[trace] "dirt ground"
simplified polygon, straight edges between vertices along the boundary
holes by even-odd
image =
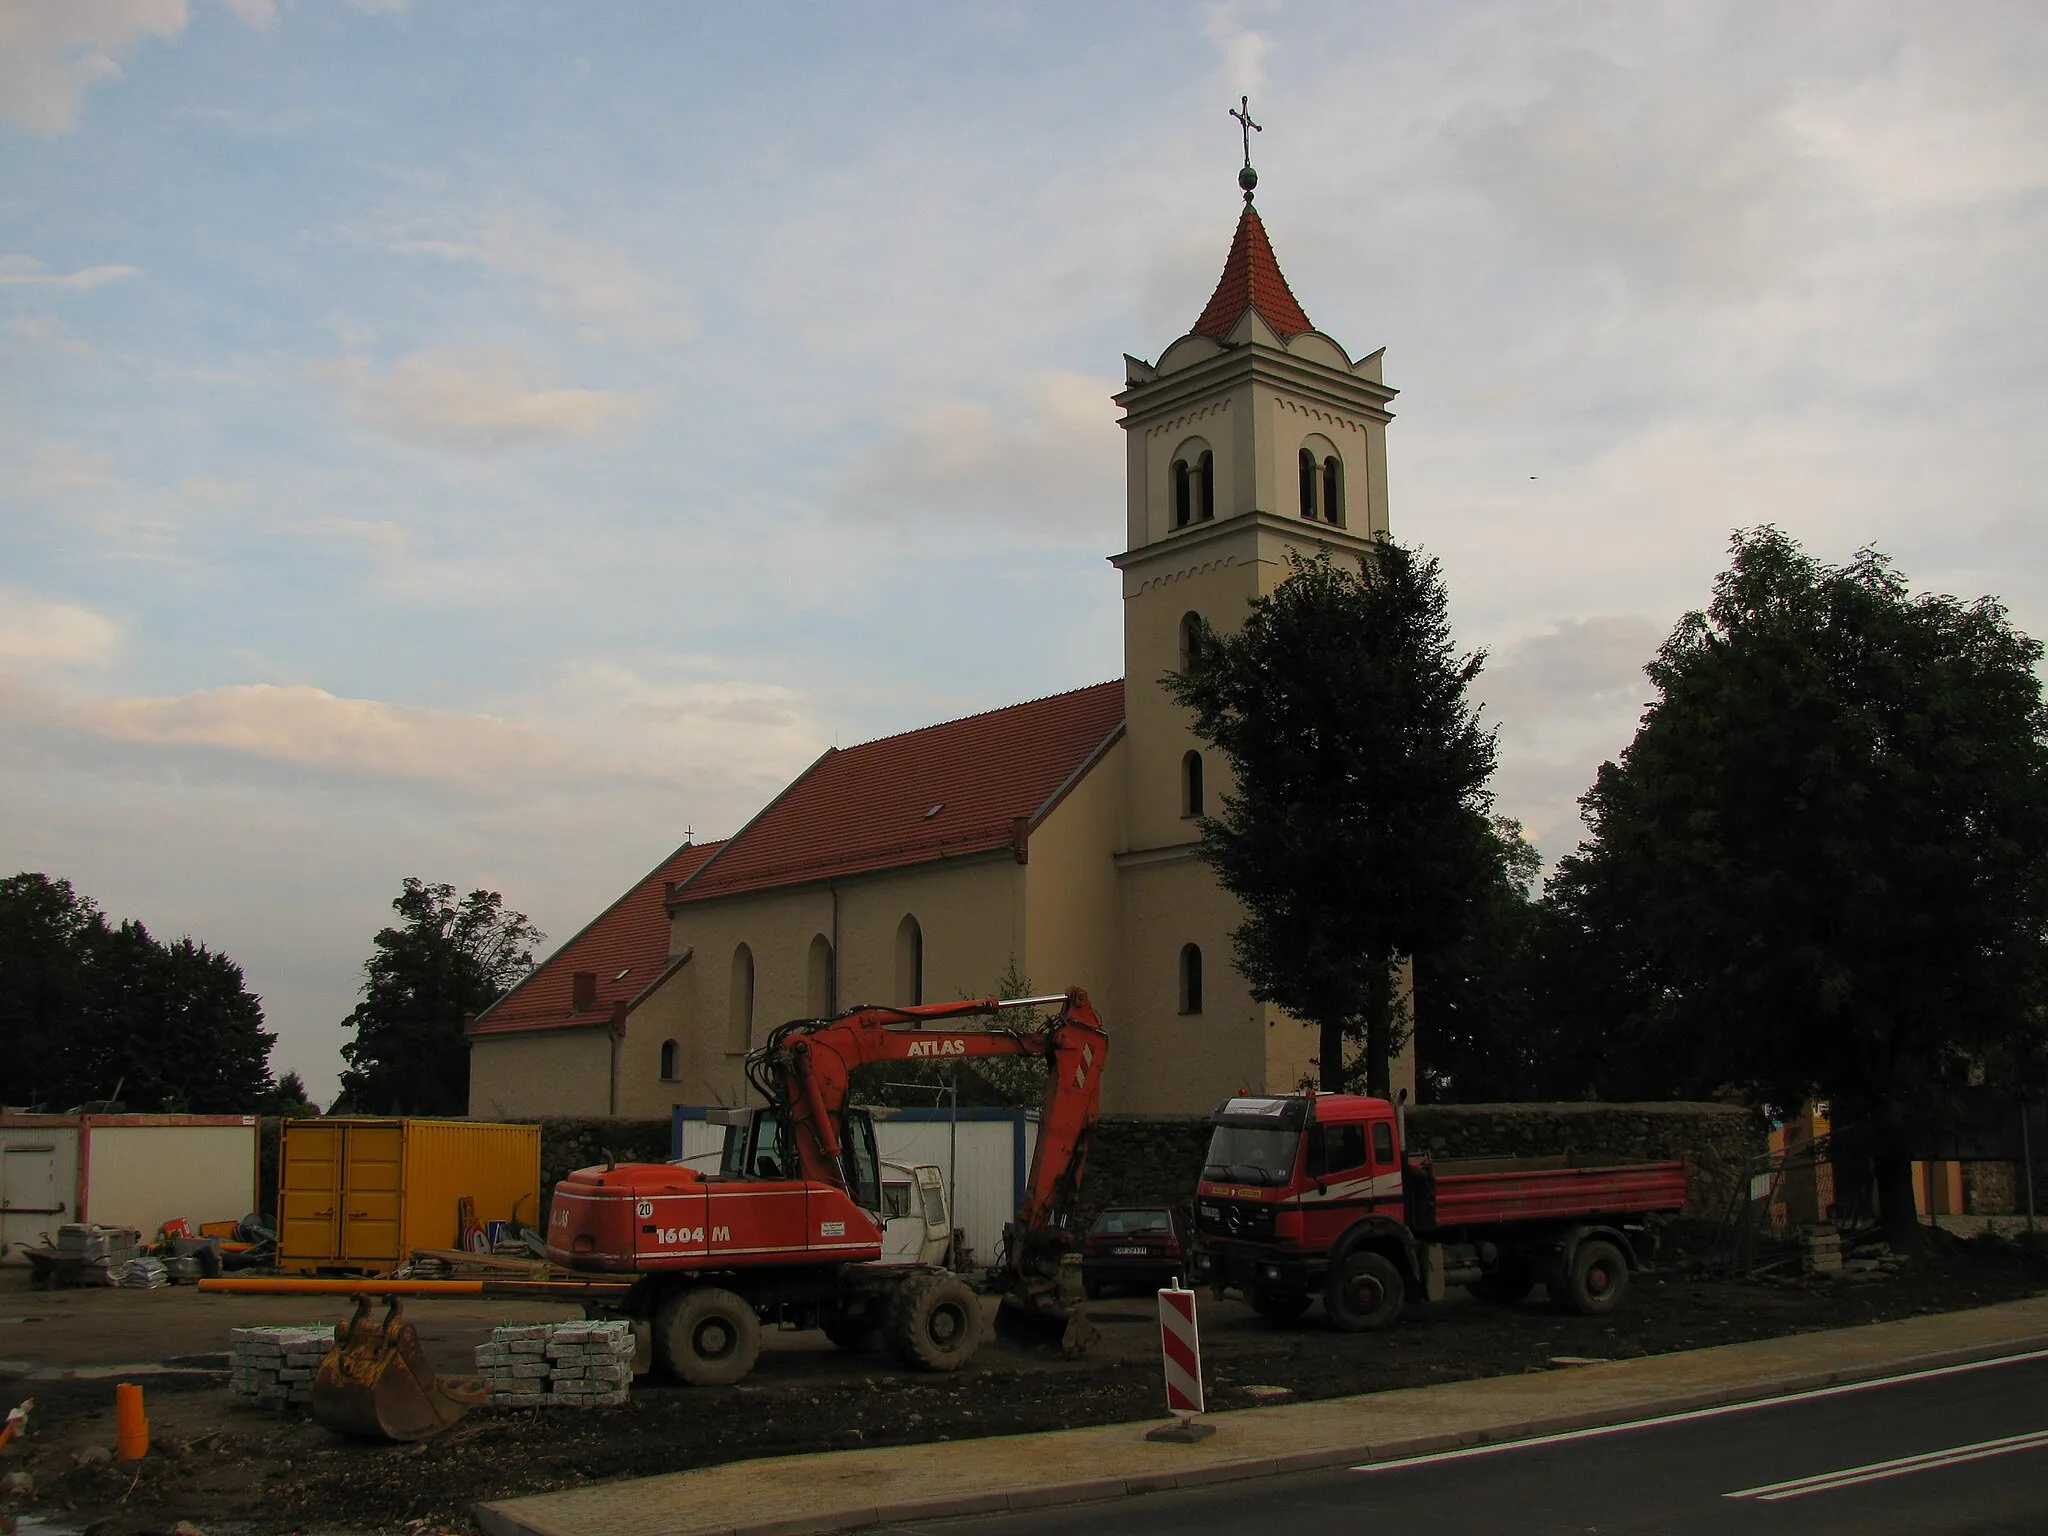
[[[34,1434],[0,1454],[0,1473],[27,1472],[35,1492],[9,1500],[23,1528],[134,1536],[189,1521],[210,1533],[468,1531],[467,1508],[485,1499],[765,1455],[1022,1432],[1162,1416],[1154,1307],[1149,1296],[1093,1303],[1104,1339],[1084,1361],[1002,1338],[988,1342],[967,1370],[945,1377],[911,1374],[880,1358],[842,1354],[813,1332],[771,1334],[757,1373],[737,1388],[642,1385],[623,1409],[482,1411],[427,1446],[387,1447],[348,1442],[300,1418],[237,1405],[224,1388],[228,1327],[333,1321],[344,1309],[302,1299],[204,1296],[190,1290],[34,1292],[11,1270],[0,1274],[0,1408],[35,1397]],[[1461,1298],[1410,1310],[1387,1333],[1343,1336],[1323,1327],[1318,1310],[1294,1325],[1266,1325],[1239,1304],[1202,1299],[1203,1348],[1211,1409],[1342,1395],[1509,1373],[1567,1369],[1574,1360],[1629,1357],[1989,1304],[2048,1290],[2048,1260],[1997,1242],[1944,1243],[1942,1253],[1909,1261],[1895,1273],[1799,1283],[1696,1278],[1677,1265],[1638,1279],[1621,1312],[1603,1320],[1562,1316],[1535,1297],[1509,1309]],[[437,1366],[466,1372],[471,1349],[496,1322],[557,1320],[577,1314],[563,1306],[421,1301],[409,1309]],[[80,1464],[79,1452],[113,1443],[112,1386],[120,1379],[144,1384],[156,1451],[136,1466]]]

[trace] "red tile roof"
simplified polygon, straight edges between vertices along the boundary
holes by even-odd
[[[675,896],[679,903],[831,877],[876,871],[1012,846],[1015,818],[1040,819],[1123,727],[1123,681],[1118,680],[826,753],[736,835]]]
[[[1242,213],[1221,278],[1192,332],[1221,340],[1231,332],[1247,309],[1254,309],[1282,340],[1315,329],[1286,283],[1258,212],[1248,204]]]
[[[631,1003],[668,968],[671,925],[665,902],[666,888],[698,871],[723,844],[717,841],[680,847],[473,1022],[472,1035],[577,1025],[607,1024],[616,1003]],[[596,1006],[572,1013],[573,976],[580,971],[596,975]]]

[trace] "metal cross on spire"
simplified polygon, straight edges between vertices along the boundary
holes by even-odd
[[[1258,178],[1257,173],[1251,164],[1249,156],[1249,134],[1254,131],[1263,132],[1262,125],[1253,121],[1249,113],[1248,96],[1241,96],[1239,109],[1230,109],[1229,115],[1239,121],[1243,140],[1244,162],[1238,176],[1239,185],[1243,190],[1244,201],[1249,205],[1252,201]]]

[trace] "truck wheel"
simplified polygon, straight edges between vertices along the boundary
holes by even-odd
[[[743,1379],[753,1368],[760,1350],[760,1322],[752,1306],[743,1298],[727,1290],[713,1287],[698,1287],[671,1292],[659,1305],[655,1320],[655,1346],[661,1362],[683,1382],[694,1385],[730,1385]]]
[[[1524,1260],[1504,1260],[1493,1269],[1483,1274],[1479,1280],[1467,1287],[1471,1294],[1478,1299],[1497,1305],[1512,1305],[1525,1299],[1536,1284],[1535,1267]]]
[[[974,1292],[963,1282],[948,1274],[921,1282],[908,1283],[898,1292],[889,1330],[894,1347],[907,1364],[929,1371],[948,1372],[964,1366],[978,1350],[981,1328],[980,1310]]]
[[[1580,1244],[1572,1256],[1560,1299],[1562,1310],[1582,1315],[1597,1315],[1613,1311],[1627,1291],[1629,1274],[1626,1258],[1612,1242],[1595,1239]]]
[[[1397,1317],[1404,1299],[1405,1285],[1400,1271],[1390,1259],[1375,1251],[1354,1252],[1330,1273],[1324,1298],[1326,1312],[1333,1326],[1345,1332],[1371,1331],[1383,1328]]]
[[[1310,1297],[1305,1294],[1265,1292],[1261,1291],[1250,1295],[1249,1303],[1258,1316],[1269,1322],[1282,1323],[1296,1320],[1307,1311],[1311,1303]]]

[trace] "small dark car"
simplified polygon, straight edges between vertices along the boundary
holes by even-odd
[[[1090,1299],[1098,1298],[1110,1287],[1155,1290],[1186,1274],[1186,1261],[1179,1221],[1167,1207],[1129,1206],[1104,1209],[1083,1240],[1082,1273],[1084,1290]]]

